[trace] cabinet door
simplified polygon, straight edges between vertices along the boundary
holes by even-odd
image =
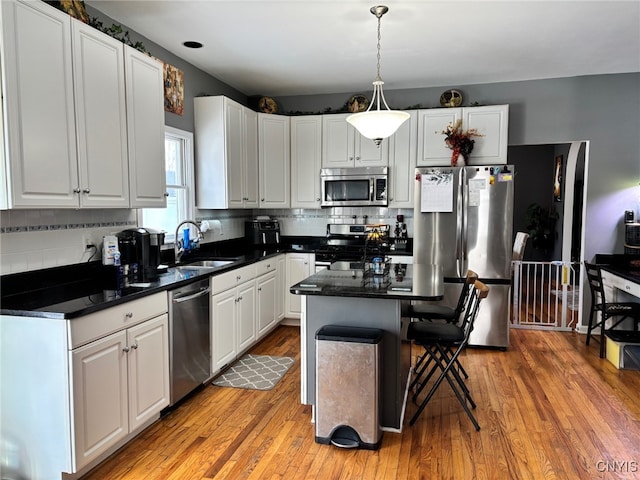
[[[258,300],[257,319],[258,338],[262,337],[274,327],[277,319],[276,308],[277,303],[276,298],[278,289],[277,284],[277,276],[275,272],[263,275],[257,279],[257,296]]]
[[[229,208],[242,208],[244,205],[244,177],[245,151],[245,120],[243,108],[240,104],[225,99],[224,105],[226,121],[225,120],[224,131],[226,147],[227,200]],[[224,175],[224,171],[220,171],[218,175]]]
[[[290,118],[291,126],[291,208],[320,208],[320,172],[322,161],[322,116],[318,115],[310,115]]]
[[[389,208],[413,208],[413,196],[415,180],[415,172],[417,153],[417,111],[409,111],[410,118],[400,126],[398,130],[393,136],[389,138],[389,147],[390,151],[389,162]]]
[[[418,151],[417,166],[450,166],[452,151],[445,145],[445,137],[442,133],[449,124],[454,124],[457,120],[462,118],[462,108],[448,108],[444,109],[440,109],[418,110]]]
[[[130,431],[134,431],[168,405],[170,400],[168,329],[168,317],[166,313],[127,330],[128,362],[129,412],[129,425]]]
[[[243,187],[244,197],[243,208],[259,208],[259,171],[258,148],[258,114],[246,107],[242,107],[244,118],[244,147],[245,145],[243,164]]]
[[[128,403],[127,370],[127,338],[125,330],[113,334],[74,350],[71,352],[73,396],[73,407],[76,468],[80,469],[128,434]]]
[[[237,304],[236,308],[237,314],[237,336],[238,344],[236,352],[238,356],[243,351],[247,349],[255,343],[256,337],[256,285],[254,279],[237,287]]]
[[[125,98],[124,49],[123,43],[79,21],[73,19],[73,40],[74,74],[78,144],[78,159],[80,183],[80,205],[85,208],[112,207],[129,208],[129,180],[127,146],[127,123]]]
[[[164,136],[164,87],[162,63],[131,47],[124,46],[127,100],[128,152],[131,208],[154,207],[166,208],[166,186]]]
[[[507,164],[508,134],[508,105],[499,105],[495,106],[473,107],[463,109],[463,125],[465,129],[476,129],[483,136],[479,137],[474,137],[475,142],[473,151],[470,156],[470,165],[482,165],[503,164]]]
[[[286,265],[287,269],[286,273],[287,295],[287,308],[286,317],[300,318],[301,306],[301,296],[292,294],[288,290],[290,286],[299,282],[311,275],[311,269],[314,267],[313,262],[313,254],[287,254],[287,258]]]
[[[79,207],[75,115],[72,70],[70,17],[42,2],[2,2],[2,21],[4,80],[6,88],[3,92],[6,111],[5,123],[11,189],[9,196],[10,207],[75,208]]]
[[[276,298],[276,317],[278,321],[282,320],[285,316],[286,300],[285,300],[288,293],[286,282],[286,253],[277,257],[276,276],[277,287]]]
[[[354,166],[355,155],[354,148],[354,129],[346,121],[347,114],[322,115],[322,168],[345,168]]]
[[[374,141],[361,135],[355,128],[350,125],[349,126],[353,131],[354,140],[355,144],[354,148],[355,154],[354,167],[361,167],[387,166],[389,157],[389,139],[383,139],[379,147],[374,142]]]
[[[212,320],[211,334],[212,356],[212,373],[216,373],[223,367],[232,361],[236,358],[236,329],[235,325],[236,321],[236,289],[235,288],[213,295],[212,300],[211,316]]]
[[[289,208],[290,204],[290,126],[289,117],[284,116],[258,113],[258,140],[259,178],[260,208]]]

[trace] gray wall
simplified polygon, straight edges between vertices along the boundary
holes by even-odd
[[[443,89],[454,87],[464,92],[465,104],[476,102],[483,104],[510,104],[509,145],[562,143],[581,140],[589,141],[587,181],[585,259],[592,259],[596,253],[623,253],[623,246],[621,240],[624,236],[622,220],[624,210],[629,209],[639,213],[640,149],[640,73],[631,73],[542,80],[390,91],[384,91],[391,108],[403,109],[420,103],[423,108],[438,106],[438,99]],[[321,111],[326,108],[339,109],[354,92],[331,95],[279,97],[277,100],[283,111]]]

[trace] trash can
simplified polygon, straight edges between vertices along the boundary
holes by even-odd
[[[380,416],[381,404],[380,393],[382,329],[332,325],[326,325],[316,332],[316,393],[315,412],[316,430],[315,439],[317,443],[334,445],[343,448],[360,448],[373,450],[379,448],[382,438],[382,431],[380,427]]]

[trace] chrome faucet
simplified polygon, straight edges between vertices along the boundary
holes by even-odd
[[[179,236],[179,232],[181,227],[186,224],[194,225],[198,233],[197,240],[194,241],[197,245],[204,237],[204,236],[200,227],[199,223],[193,220],[185,220],[178,225],[176,229],[175,235],[174,246],[175,262],[177,265],[187,249],[188,251],[190,247],[189,245],[184,245],[183,240]]]

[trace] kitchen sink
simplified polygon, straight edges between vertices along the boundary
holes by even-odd
[[[201,260],[188,263],[183,265],[184,267],[189,268],[201,268],[205,269],[212,268],[216,268],[224,266],[234,262],[235,260],[228,259],[222,260],[215,259],[217,260]]]

